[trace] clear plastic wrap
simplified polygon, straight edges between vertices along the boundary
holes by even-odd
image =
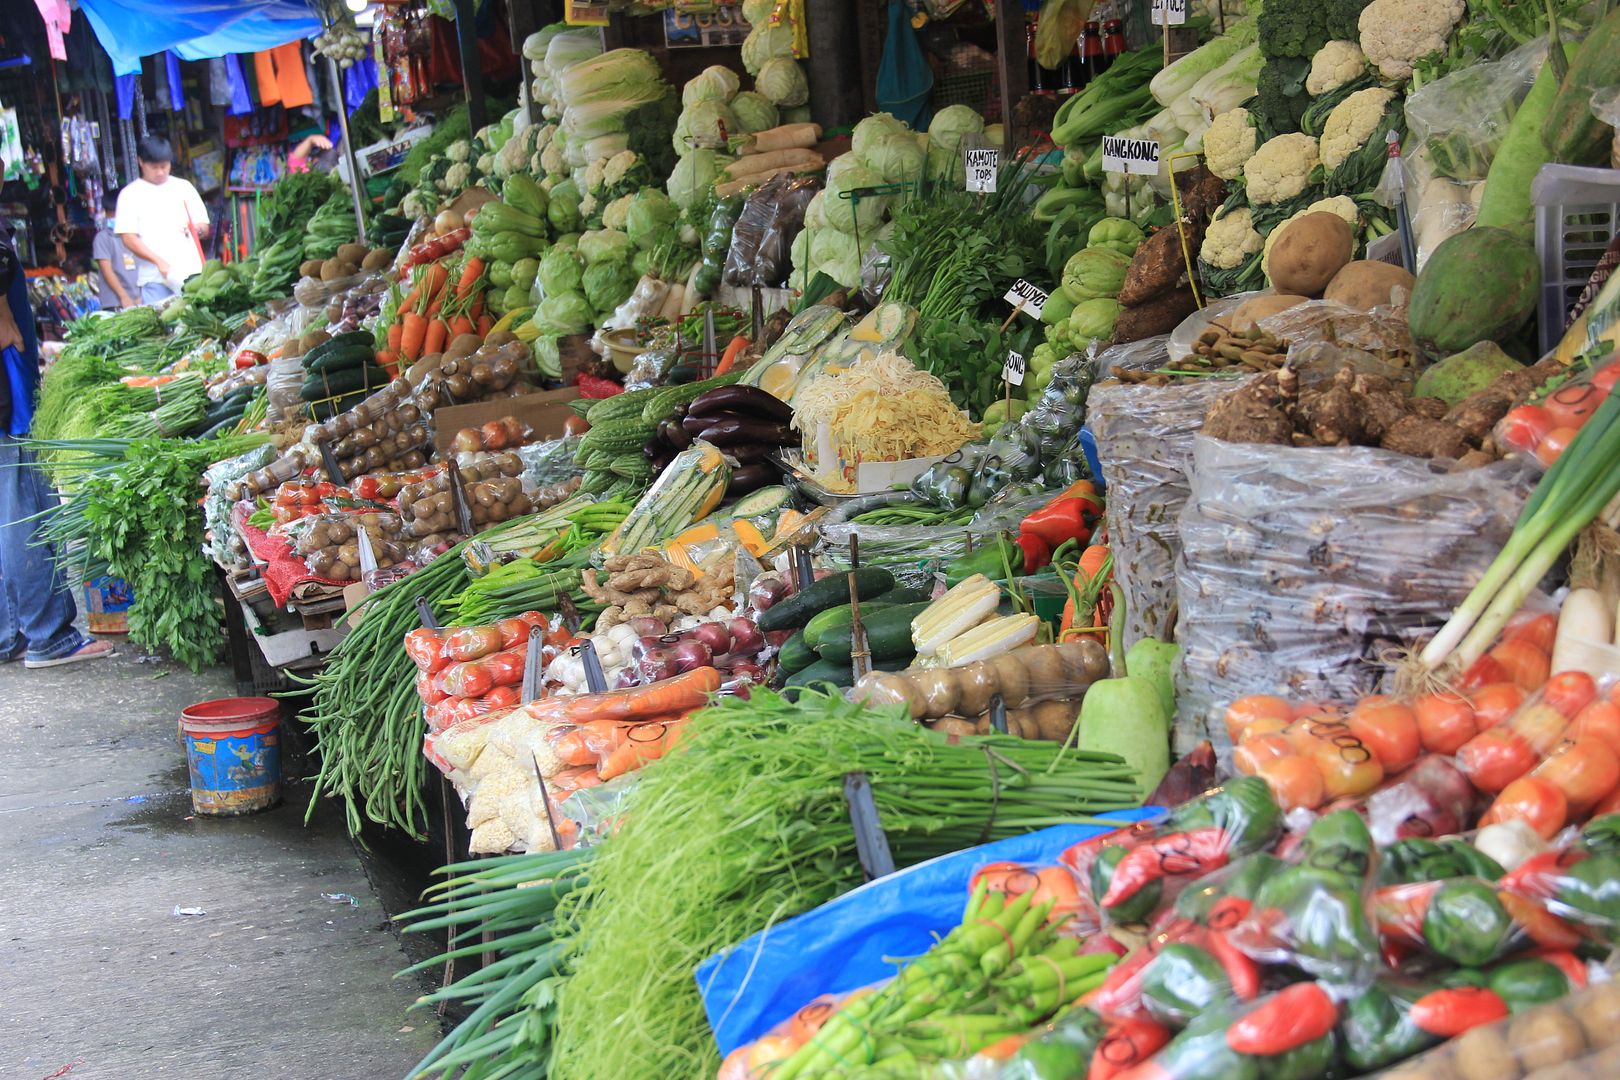
[[[209,553],[221,566],[248,560],[245,543],[237,533],[232,520],[232,510],[237,501],[236,482],[269,462],[275,454],[272,445],[264,444],[235,457],[214,463],[203,473],[207,491],[203,503]]]
[[[454,433],[451,449],[457,455],[504,451],[519,448],[534,437],[533,429],[526,423],[511,415],[483,423],[480,427],[470,427],[459,429]]]
[[[1610,360],[1597,368],[1577,370],[1550,392],[1507,410],[1495,427],[1493,437],[1502,450],[1516,452],[1539,468],[1550,467],[1597,411],[1620,377],[1620,361]],[[1533,388],[1525,385],[1524,392],[1529,393]]]
[[[1404,103],[1410,136],[1405,154],[1424,153],[1432,164],[1435,175],[1464,183],[1483,182],[1513,116],[1544,63],[1548,51],[1545,38],[1521,46],[1497,60],[1476,62],[1413,90]],[[1421,202],[1420,193],[1408,191],[1408,201],[1415,206]]]
[[[361,513],[326,513],[303,516],[280,527],[292,543],[295,554],[303,558],[310,572],[319,577],[335,581],[359,581],[361,573],[358,535],[365,532],[379,567],[391,566],[405,559],[407,553],[402,522],[397,515],[390,513],[365,512]]]
[[[1108,676],[1108,658],[1102,646],[1088,639],[1053,645],[1029,645],[959,667],[910,668],[899,672],[874,671],[862,677],[850,691],[850,698],[876,704],[906,704],[914,721],[958,734],[989,734],[992,724],[992,711],[997,698],[1004,707],[1007,732],[1025,738],[1064,741],[1073,729],[1085,691],[1095,681]]]
[[[575,435],[526,444],[515,451],[524,464],[523,479],[526,486],[537,490],[559,484],[583,475],[584,471],[574,460],[581,439]]]
[[[1501,887],[1513,896],[1521,897],[1589,936],[1614,944],[1620,941],[1620,813],[1607,813],[1589,822],[1578,834],[1566,835],[1562,844],[1529,857],[1500,880]],[[1563,947],[1570,947],[1574,942],[1566,940]]]
[[[474,527],[505,521],[532,512],[533,500],[520,478],[524,473],[523,463],[515,453],[506,452],[490,456],[462,472],[463,494]],[[399,513],[409,535],[418,538],[458,528],[456,506],[449,473],[440,473],[418,483],[405,486],[398,494]]]
[[[1445,621],[1508,539],[1527,487],[1525,469],[1512,461],[1450,474],[1427,460],[1367,448],[1284,448],[1273,445],[1230,443],[1199,436],[1195,443],[1188,500],[1179,517],[1180,552],[1174,576],[1179,618],[1176,638],[1182,646],[1175,745],[1182,753],[1207,738],[1223,753],[1231,744],[1222,716],[1227,703],[1249,693],[1286,693],[1305,700],[1355,700],[1373,691],[1390,658]],[[1142,574],[1142,567],[1121,551],[1110,521],[1118,574]],[[1109,509],[1120,505],[1120,496],[1110,490]]]
[[[731,240],[724,265],[722,279],[725,284],[741,288],[752,287],[773,288],[785,285],[790,271],[790,245],[802,228],[805,209],[822,186],[816,177],[783,175],[773,178],[749,195],[732,229]]]
[[[1088,404],[1089,426],[1096,438],[1102,474],[1106,485],[1108,537],[1114,556],[1114,574],[1125,596],[1125,613],[1119,624],[1127,648],[1141,638],[1163,636],[1174,611],[1176,562],[1182,546],[1178,518],[1188,497],[1193,440],[1211,403],[1244,382],[1206,379],[1170,386],[1108,384],[1092,387]]]

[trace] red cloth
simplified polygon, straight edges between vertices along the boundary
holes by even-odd
[[[249,524],[247,520],[250,512],[247,503],[242,503],[235,508],[237,528],[252,553],[266,564],[262,571],[270,596],[277,607],[285,607],[289,596],[295,587],[306,582],[316,582],[341,588],[349,583],[318,576],[310,572],[304,560],[293,552],[291,545],[283,538],[274,536]]]

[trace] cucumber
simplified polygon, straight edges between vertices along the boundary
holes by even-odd
[[[301,386],[300,395],[305,401],[315,401],[359,391],[380,389],[388,384],[389,378],[384,370],[374,365],[331,372],[312,373]]]
[[[849,591],[846,573],[839,572],[824,578],[776,603],[761,615],[757,625],[762,632],[800,628],[819,612],[848,601]],[[876,596],[893,588],[894,580],[890,572],[881,568],[867,567],[855,571],[856,595],[863,599]]]
[[[806,644],[806,632],[802,630],[796,632],[784,642],[779,651],[778,664],[780,671],[791,674],[802,670],[813,664],[817,659],[816,652]]]
[[[876,599],[889,605],[918,603],[931,601],[935,599],[932,590],[906,586],[900,586],[879,595]]]
[[[886,606],[868,618],[863,611],[863,621],[869,649],[874,662],[893,659],[909,659],[916,654],[911,638],[911,621],[929,607],[931,602]],[[844,664],[849,663],[853,647],[852,636],[848,626],[842,634],[832,633],[822,635],[818,651],[821,659]]]
[[[852,606],[846,603],[820,612],[809,620],[803,629],[804,643],[812,650],[819,650],[819,646],[829,633],[848,635],[853,619]],[[892,606],[887,593],[869,600],[862,600],[862,614],[864,622],[879,610]]]
[[[301,362],[307,371],[321,357],[334,350],[362,345],[375,346],[375,337],[371,333],[362,331],[353,331],[334,336],[317,345],[302,356]]]
[[[791,495],[784,486],[772,485],[758,490],[739,499],[730,509],[731,517],[742,518],[750,518],[774,513],[789,506]]]
[[[308,406],[311,417],[317,421],[325,421],[359,404],[369,396],[370,391],[360,391],[347,395],[336,401],[319,401],[312,403]]]
[[[330,373],[364,366],[374,363],[376,355],[372,345],[363,345],[343,346],[325,351],[313,361],[303,364],[307,373]]]

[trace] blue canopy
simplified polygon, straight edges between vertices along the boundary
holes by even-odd
[[[240,52],[255,52],[321,33],[321,24],[305,0],[80,0],[80,6],[112,61],[115,75],[139,73],[141,57],[170,50],[186,60],[199,60]]]

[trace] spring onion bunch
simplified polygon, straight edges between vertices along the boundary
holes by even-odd
[[[401,971],[401,977],[481,955],[492,955],[494,960],[417,1001],[416,1007],[440,1007],[450,1003],[470,1011],[406,1077],[459,1076],[461,1080],[495,1080],[502,1077],[542,1075],[554,1024],[555,994],[576,947],[569,925],[554,918],[561,899],[586,885],[592,848],[568,852],[512,855],[453,864],[436,871],[447,878],[428,889],[425,906],[398,916],[405,934],[449,930],[446,952]]]
[[[866,773],[895,862],[901,867],[964,848],[1140,802],[1133,772],[1116,757],[998,735],[950,739],[913,724],[902,708],[875,708],[808,691],[794,703],[759,689],[747,701],[732,699],[694,714],[678,750],[640,772],[623,805],[623,823],[595,857],[589,886],[570,897],[585,946],[561,992],[552,1075],[564,1079],[714,1075],[719,1063],[692,973],[702,960],[785,918],[808,910],[861,884],[862,874],[841,787],[846,773]]]
[[[1463,603],[1420,655],[1424,667],[1432,672],[1454,657],[1465,669],[1490,647],[1533,589],[1581,530],[1593,521],[1620,491],[1620,398],[1613,390],[1539,482],[1525,505],[1507,544]]]

